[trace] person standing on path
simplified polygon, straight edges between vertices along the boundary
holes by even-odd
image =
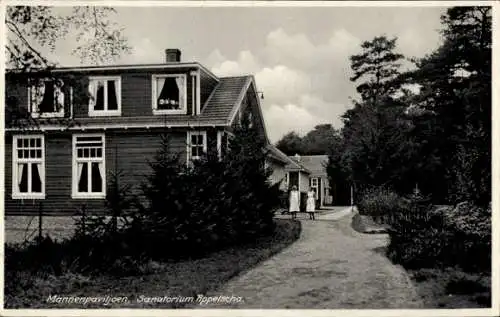
[[[290,190],[289,205],[289,212],[291,213],[292,217],[292,219],[295,219],[296,217],[297,212],[299,212],[299,192],[297,188],[298,187],[294,185],[292,188],[291,192]]]
[[[315,220],[315,212],[316,198],[316,194],[313,188],[311,186],[307,194],[306,212],[309,214],[311,220]]]

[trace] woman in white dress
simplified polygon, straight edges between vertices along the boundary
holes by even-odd
[[[311,220],[315,220],[315,216],[316,194],[313,188],[310,188],[307,194],[307,201],[306,208],[306,212],[308,212]]]
[[[295,219],[296,217],[297,212],[299,212],[299,192],[297,188],[298,187],[294,185],[292,188],[291,192],[290,190],[289,205],[289,212],[291,213],[292,217],[292,219]]]

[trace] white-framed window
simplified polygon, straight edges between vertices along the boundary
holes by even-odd
[[[152,75],[152,104],[153,114],[187,114],[187,76],[184,74],[169,74],[167,75]]]
[[[117,116],[121,115],[121,78],[118,76],[100,76],[96,77],[89,77],[89,92],[90,96],[89,101],[89,116]]]
[[[12,179],[12,199],[45,199],[45,147],[43,135],[13,135],[13,142]]]
[[[206,131],[188,131],[187,136],[187,160],[188,164],[194,160],[201,159],[203,155],[207,152],[207,136]]]
[[[64,117],[64,104],[65,96],[63,90],[64,82],[59,79],[54,79],[45,78],[41,79],[35,79],[31,80],[28,89],[28,95],[30,114],[35,118],[43,118]]]
[[[319,179],[316,177],[314,177],[310,179],[310,185],[312,189],[313,187],[315,194],[315,198],[318,199],[318,193],[319,183]]]
[[[72,191],[72,198],[93,198],[100,199],[105,198],[106,192],[105,145],[105,138],[104,134],[77,134],[73,136],[73,155],[72,168],[73,172]]]

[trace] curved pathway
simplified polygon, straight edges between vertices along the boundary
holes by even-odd
[[[343,209],[337,217],[330,214],[319,215],[318,220],[312,221],[302,217],[302,234],[298,241],[278,254],[230,281],[221,289],[207,296],[241,296],[244,301],[231,305],[225,304],[217,307],[222,308],[272,308],[276,309],[287,308],[304,309],[311,308],[334,309],[351,309],[364,308],[371,309],[394,308],[421,308],[422,304],[407,274],[401,267],[393,265],[383,254],[382,248],[388,243],[387,235],[367,235],[355,232],[350,226],[351,214]],[[205,307],[215,308],[214,304]]]

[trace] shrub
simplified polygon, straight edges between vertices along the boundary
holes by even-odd
[[[409,213],[409,205],[407,201],[393,191],[383,188],[373,188],[365,191],[362,195],[357,207],[361,215],[371,216],[377,223],[392,223],[394,217],[400,217]]]
[[[454,238],[452,246],[449,250],[454,253],[449,256],[455,256],[459,255],[461,260],[460,263],[463,269],[475,271],[477,270],[484,271],[489,271],[491,268],[491,242],[492,238],[491,217],[491,207],[485,208],[477,206],[470,202],[463,202],[443,214],[445,224],[449,231],[454,233]]]
[[[135,237],[142,237],[135,240],[137,247],[156,257],[177,257],[198,255],[233,244],[251,241],[263,234],[270,234],[274,228],[274,210],[279,204],[279,184],[271,186],[268,180],[271,171],[265,169],[264,161],[266,154],[262,151],[263,145],[255,131],[242,128],[235,131],[235,136],[230,143],[230,149],[220,160],[215,152],[207,153],[201,160],[194,162],[189,169],[178,164],[177,156],[169,154],[168,141],[164,140],[161,148],[150,166],[153,172],[142,186],[143,202],[138,209],[131,228]],[[169,251],[152,247],[159,242]]]
[[[491,268],[491,221],[490,212],[471,203],[464,203],[454,208],[430,208],[424,209],[413,201],[411,210],[418,210],[409,214],[419,216],[397,217],[392,224],[392,229],[390,233],[390,243],[388,247],[388,255],[394,262],[402,264],[406,267],[410,268],[458,266],[467,271],[477,271],[488,272]]]
[[[488,287],[483,285],[480,281],[476,279],[472,279],[465,275],[463,276],[453,276],[446,284],[445,289],[448,294],[453,294],[464,295],[478,293],[487,292],[491,289]]]
[[[84,273],[107,273],[115,275],[138,274],[145,271],[144,264],[151,260],[197,256],[230,245],[249,242],[274,231],[274,210],[279,204],[279,184],[271,185],[268,180],[271,171],[265,169],[265,153],[256,131],[238,128],[235,132],[235,137],[230,143],[230,150],[220,161],[216,153],[209,153],[189,169],[179,162],[178,155],[170,153],[168,146],[168,138],[164,137],[160,148],[153,161],[149,163],[151,170],[141,187],[141,196],[131,201],[129,187],[120,185],[118,173],[111,175],[111,188],[107,197],[109,215],[91,215],[83,208],[77,223],[76,234],[72,239],[56,242],[47,237],[24,246],[6,248],[6,270],[27,270],[49,272],[57,276],[69,271]]]

